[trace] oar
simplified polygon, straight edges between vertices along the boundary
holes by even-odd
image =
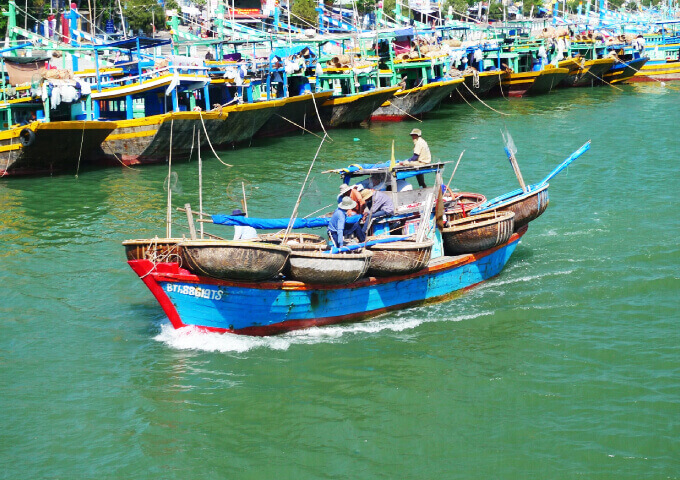
[[[542,186],[546,184],[554,177],[559,173],[571,163],[578,158],[584,153],[589,150],[591,145],[591,141],[590,140],[587,142],[559,165],[547,176],[538,184],[538,187]]]
[[[504,141],[505,146],[504,148],[511,165],[523,191],[526,193],[528,190],[526,186],[524,181],[515,156],[516,149],[514,145],[514,142],[507,128],[505,134],[501,129],[501,133]]]

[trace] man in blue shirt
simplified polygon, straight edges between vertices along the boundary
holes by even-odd
[[[360,242],[365,242],[365,235],[358,222],[354,223],[350,225],[346,224],[347,214],[347,210],[356,208],[357,203],[346,195],[339,204],[337,209],[333,214],[329,222],[328,229],[329,237],[337,248],[343,247],[344,237],[348,237],[354,234]]]

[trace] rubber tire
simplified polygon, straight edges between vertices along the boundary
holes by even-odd
[[[34,143],[35,139],[35,133],[29,128],[25,128],[20,131],[19,138],[21,143],[23,147],[28,147],[32,145]]]

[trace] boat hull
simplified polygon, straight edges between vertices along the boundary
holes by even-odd
[[[593,86],[602,83],[602,77],[613,65],[615,61],[611,58],[603,58],[586,61],[581,69],[575,75],[570,75],[563,80],[561,84],[562,86],[573,87]]]
[[[371,114],[371,120],[376,121],[401,121],[413,117],[417,117],[432,110],[457,89],[464,80],[463,78],[458,78],[452,80],[430,83],[421,87],[398,91],[389,102],[386,102]]]
[[[393,97],[399,87],[390,87],[348,96],[328,99],[320,108],[320,116],[325,126],[331,128],[354,125],[370,120],[371,114],[379,108],[384,103]]]
[[[57,121],[48,123],[34,122],[29,125],[13,128],[0,133],[0,177],[75,172],[80,168],[93,165],[103,154],[101,150],[102,143],[117,125],[113,122],[85,121]],[[23,136],[24,144],[20,141]]]
[[[492,90],[496,88],[500,83],[503,77],[504,72],[498,71],[491,71],[487,72],[479,72],[477,75],[477,81],[472,73],[464,76],[464,86],[461,86],[457,91],[468,100],[477,97],[484,97]],[[454,101],[461,101],[458,94],[455,91],[450,98]]]
[[[310,94],[306,94],[285,99],[280,109],[269,118],[256,133],[255,137],[273,137],[293,132],[303,132],[302,127],[308,130],[318,128],[317,110],[333,93],[329,91]]]
[[[208,148],[207,133],[211,143],[219,137],[224,123],[228,117],[228,112],[210,111],[212,112],[175,112],[136,119],[118,121],[116,128],[105,140],[102,147],[106,155],[105,162],[110,165],[120,164],[127,165],[150,164],[164,162],[168,159],[170,148],[171,131],[172,133],[172,152],[173,160],[188,159],[197,141],[199,131],[201,135],[201,148]]]
[[[149,260],[133,260],[128,263],[154,295],[175,328],[193,325],[205,330],[256,335],[267,335],[303,328],[344,322],[372,316],[388,311],[445,299],[455,292],[471,287],[500,273],[514,251],[526,228],[516,233],[504,244],[484,252],[454,257],[441,257],[431,262],[428,267],[414,274],[378,279],[371,277],[343,286],[313,285],[288,281],[274,281],[249,283],[222,281],[190,274],[175,264],[159,264],[155,266]]]
[[[507,92],[506,95],[512,97],[521,97],[529,95],[537,95],[549,93],[554,88],[569,74],[569,69],[565,68],[550,68],[545,70],[517,73],[512,73],[501,81],[501,87]]]
[[[646,56],[638,59],[626,62],[616,61],[612,67],[602,76],[603,80],[612,84],[625,82],[629,80],[640,71],[649,59]]]
[[[661,62],[657,62],[651,61],[642,66],[639,73],[636,72],[634,76],[630,78],[629,82],[640,82],[663,81],[673,81],[680,80],[680,59],[679,61]]]

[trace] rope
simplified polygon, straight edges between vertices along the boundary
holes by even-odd
[[[422,120],[415,117],[399,107],[391,103],[390,105],[408,116],[413,119],[421,123],[423,122]]]
[[[474,110],[476,111],[480,111],[477,109],[471,104],[467,100],[459,89],[456,89],[456,91],[465,102],[466,103]]]
[[[597,79],[610,86],[611,87],[620,91],[622,91],[624,90],[614,85],[600,77],[599,77],[588,70],[585,72],[588,73]]]
[[[112,154],[121,165],[132,170],[137,170],[124,163],[116,154],[111,147],[107,144],[106,145],[106,146],[111,154]]]
[[[204,132],[205,133],[207,142],[216,158],[224,165],[228,167],[232,167],[233,165],[228,164],[221,159],[217,154],[214,149],[210,141],[204,121],[202,116],[202,112],[199,112],[199,116],[201,120]]]
[[[193,125],[192,130],[192,137],[191,148],[189,158],[189,160],[190,162],[193,154],[194,143],[195,139],[195,125]],[[199,147],[200,149],[200,146]]]
[[[314,96],[314,92],[313,91],[311,92],[312,98],[312,102],[314,106],[318,121],[324,133],[324,137],[328,136],[328,137],[332,142],[332,139],[327,133],[319,114],[318,107]]]
[[[296,126],[304,131],[313,135],[320,139],[322,139],[322,137],[311,131],[303,127],[289,119],[286,118],[279,114],[275,114],[284,120]]]
[[[82,149],[84,138],[85,122],[83,122],[83,127],[81,137],[80,147],[76,173],[75,178],[77,179],[79,175],[79,170],[81,159],[82,153]]]
[[[501,112],[495,109],[487,104],[483,101],[467,86],[465,82],[462,83],[465,87],[478,101],[491,110],[502,115],[508,116],[512,115],[512,114]]]

